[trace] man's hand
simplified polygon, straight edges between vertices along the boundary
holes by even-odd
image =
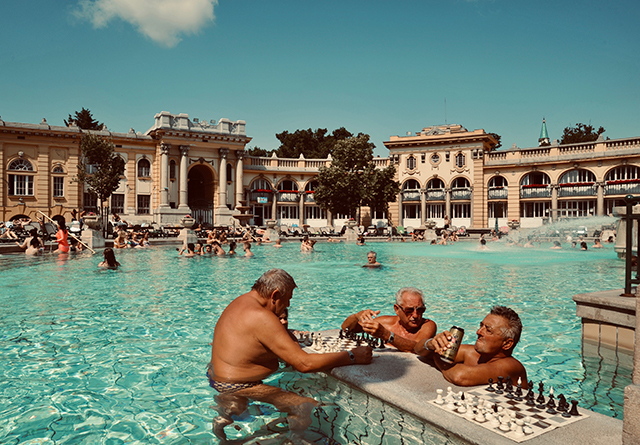
[[[376,320],[372,319],[371,320],[367,320],[360,322],[360,326],[361,325],[364,332],[377,338],[380,338],[386,341],[389,337],[390,331],[380,323]]]
[[[361,346],[355,348],[351,350],[355,357],[355,364],[368,364],[372,362],[372,348],[367,346]]]
[[[370,310],[371,309],[367,309],[361,311],[356,314],[356,318],[357,318],[359,323],[362,325],[362,322],[369,321],[373,320],[376,316],[380,314],[380,310],[376,311]]]
[[[443,354],[450,348],[455,344],[456,340],[448,330],[445,330],[434,337],[425,347],[435,352],[436,354],[441,355]]]

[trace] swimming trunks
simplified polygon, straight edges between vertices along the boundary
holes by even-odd
[[[262,381],[248,382],[235,383],[223,382],[212,379],[207,372],[207,376],[209,380],[209,384],[212,388],[216,390],[221,394],[226,394],[235,392],[240,390],[250,388],[259,385],[263,383]]]

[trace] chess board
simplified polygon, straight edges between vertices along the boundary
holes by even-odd
[[[480,422],[473,416],[467,412],[462,413],[458,412],[458,406],[465,403],[461,401],[460,393],[454,393],[455,408],[451,410],[451,405],[446,402],[439,404],[434,400],[428,401],[433,405],[455,415],[492,431],[502,436],[519,443],[541,435],[547,432],[576,422],[589,417],[584,410],[578,409],[579,416],[563,417],[561,413],[551,414],[547,413],[546,408],[540,409],[534,406],[527,406],[525,400],[519,401],[507,398],[505,394],[496,394],[483,388],[477,388],[464,393],[467,400],[471,394],[475,399],[475,406],[471,411],[475,413],[484,409],[491,407],[495,404],[502,409],[500,414],[510,418],[509,426],[514,425],[516,420],[521,420],[523,424],[531,429],[524,434],[518,434],[512,429],[505,431],[501,429],[500,425],[487,420]],[[484,408],[477,409],[477,399],[484,399]]]
[[[338,335],[320,335],[320,333],[312,333],[311,336],[304,336],[297,338],[302,348],[310,352],[320,353],[341,352],[354,349],[359,346],[368,346],[369,338],[361,338],[360,341],[343,337],[342,338]],[[374,349],[384,349],[384,345],[383,348],[378,347]]]

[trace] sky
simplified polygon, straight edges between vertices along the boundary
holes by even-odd
[[[386,1],[278,0],[4,0],[0,20],[0,119],[9,122],[38,123],[45,117],[50,125],[64,125],[64,119],[84,107],[113,132],[146,131],[154,124],[154,114],[164,111],[207,120],[245,120],[249,146],[275,150],[279,145],[275,133],[311,128],[345,128],[353,133],[367,133],[376,146],[375,155],[387,156],[384,140],[435,125],[460,124],[471,131],[479,128],[501,135],[503,148],[536,146],[544,116],[551,139],[560,139],[564,128],[580,122],[604,127],[606,138],[640,137],[640,3],[636,0],[613,1],[425,0]]]

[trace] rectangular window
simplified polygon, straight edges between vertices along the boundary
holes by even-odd
[[[505,218],[507,214],[507,202],[490,202],[488,205],[488,218]]]
[[[418,204],[406,204],[404,205],[403,206],[404,214],[404,218],[409,219],[415,219],[420,218],[420,205]]]
[[[386,214],[383,210],[378,210],[374,209],[371,214],[372,219],[376,219],[383,220],[387,219]]]
[[[465,203],[467,204],[454,204],[450,207],[452,207],[452,218],[470,218],[471,216],[471,207],[469,203]]]
[[[439,219],[444,218],[445,212],[445,204],[431,204],[426,206],[426,219],[433,219],[437,218]]]
[[[305,219],[308,220],[326,219],[326,210],[322,210],[320,207],[316,206],[306,206],[305,209]]]
[[[124,213],[124,203],[125,199],[124,194],[112,194],[111,199],[111,211],[119,214]]]
[[[8,191],[10,196],[33,196],[34,192],[33,193],[34,181],[33,176],[21,175],[9,175],[9,189]]]
[[[53,197],[63,197],[64,195],[64,177],[53,177]]]
[[[150,195],[138,195],[137,197],[137,201],[138,207],[137,214],[149,214],[150,212]]]
[[[277,212],[278,214],[278,218],[282,220],[283,219],[298,219],[299,217],[298,206],[278,206]]]
[[[595,213],[595,208],[596,200],[581,200],[579,201],[561,201],[558,203],[559,209],[559,217],[575,218],[593,216]]]
[[[550,216],[550,202],[546,201],[547,202],[523,202],[521,209],[521,217],[537,217],[541,218]]]
[[[92,211],[97,213],[97,196],[87,192],[85,192],[83,198],[83,209],[86,211]]]

